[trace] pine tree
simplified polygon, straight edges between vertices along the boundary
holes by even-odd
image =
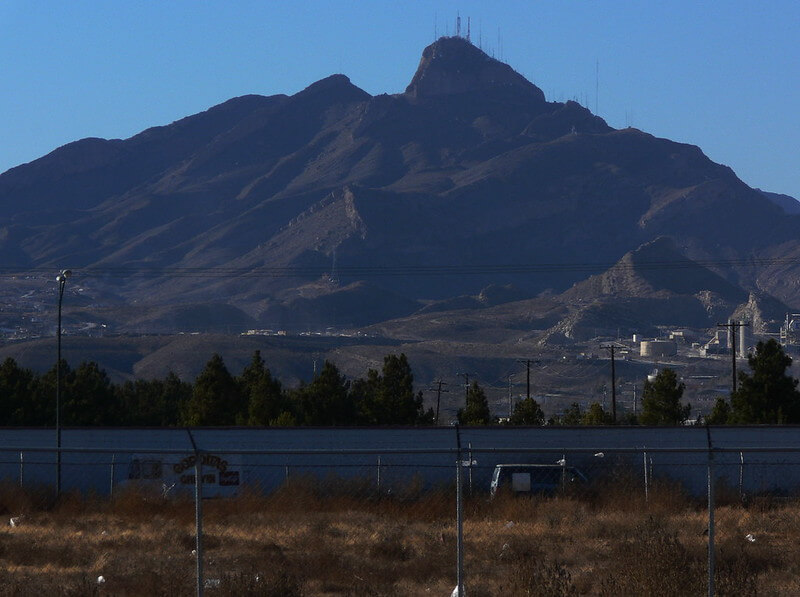
[[[516,404],[510,418],[509,423],[513,425],[542,425],[544,422],[544,414],[539,404],[532,398],[526,398]]]
[[[183,424],[191,426],[218,426],[233,425],[244,416],[244,409],[242,395],[239,387],[227,369],[222,358],[219,354],[214,354],[194,383],[191,398],[186,402],[182,418]]]
[[[431,422],[433,417],[432,412],[424,412],[422,392],[415,394],[413,388],[413,374],[405,354],[385,356],[382,371],[380,375],[374,370],[370,370],[366,380],[358,380],[353,384],[352,393],[359,406],[362,422],[369,425],[412,425]]]
[[[192,385],[180,380],[174,372],[170,372],[165,379],[161,379],[126,381],[120,386],[114,386],[116,401],[120,410],[119,424],[129,426],[149,426],[166,427],[178,425],[182,406],[188,401],[192,393]]]
[[[729,423],[731,409],[729,404],[723,397],[718,397],[710,414],[706,417],[705,422],[710,425],[721,425]]]
[[[35,395],[36,378],[31,370],[19,367],[15,360],[9,357],[0,366],[0,425],[40,425],[46,423],[44,413],[38,412],[40,410],[34,399]]]
[[[357,424],[357,413],[355,404],[349,392],[349,384],[333,363],[326,360],[320,372],[311,383],[300,387],[294,393],[298,406],[300,415],[299,420],[303,425],[322,426],[345,426]]]
[[[61,416],[62,425],[87,426],[116,425],[120,424],[120,410],[117,405],[115,393],[106,372],[100,368],[96,362],[83,362],[73,371],[69,371],[64,375],[62,388],[64,389],[61,402]]]
[[[688,419],[691,409],[690,404],[682,405],[681,400],[685,387],[684,383],[678,383],[676,372],[668,367],[659,372],[653,382],[645,381],[642,399],[642,411],[639,420],[642,425],[681,425]]]
[[[242,394],[247,399],[248,407],[247,425],[264,426],[273,424],[284,411],[288,411],[289,407],[284,399],[284,395],[279,380],[273,378],[260,355],[260,351],[256,350],[250,363],[246,366],[238,380]]]
[[[474,381],[467,392],[465,408],[458,411],[457,416],[459,424],[464,425],[488,425],[493,422],[490,411],[487,398],[484,391],[479,385],[477,381]]]
[[[797,389],[798,381],[785,373],[791,365],[792,360],[777,341],[771,339],[766,342],[759,342],[754,353],[747,358],[751,373],[739,372],[737,391],[731,395],[729,422],[739,424],[793,424],[800,423],[800,393]]]
[[[593,402],[589,407],[582,415],[580,421],[581,425],[592,426],[607,425],[611,425],[614,423],[612,415],[604,409],[599,402]]]
[[[573,401],[570,406],[559,415],[552,416],[548,421],[548,425],[569,426],[576,426],[581,424],[581,420],[583,413],[579,403]]]

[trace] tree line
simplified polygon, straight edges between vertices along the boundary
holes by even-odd
[[[221,356],[215,353],[192,384],[171,373],[162,379],[127,381],[114,385],[96,362],[84,362],[74,369],[61,360],[61,419],[63,426],[341,426],[430,425],[436,423],[434,410],[424,408],[422,392],[414,392],[412,371],[405,354],[385,356],[381,370],[369,369],[365,378],[349,380],[328,360],[314,379],[295,388],[285,388],[269,369],[257,350],[239,376],[231,375]],[[775,340],[760,342],[748,360],[751,372],[738,372],[738,387],[728,400],[720,398],[702,424],[779,424],[800,423],[800,393],[797,380],[786,374],[792,360]],[[682,403],[684,387],[674,370],[665,367],[653,381],[645,381],[640,415],[625,413],[617,422],[597,401],[584,410],[577,402],[547,420],[539,404],[532,397],[518,401],[506,423],[513,425],[606,425],[610,424],[683,425],[690,417],[691,405]],[[56,367],[41,375],[20,366],[10,357],[0,365],[0,426],[52,426],[55,422]],[[475,380],[467,389],[464,407],[458,410],[457,421],[463,425],[491,425],[499,422],[491,411],[484,389]]]
[[[105,371],[93,362],[85,362],[73,369],[62,359],[60,400],[62,425],[69,426],[228,426],[234,425],[275,426],[315,425],[328,426],[366,425],[418,425],[434,423],[433,410],[424,410],[422,393],[414,393],[412,372],[405,354],[385,356],[381,371],[370,369],[366,377],[350,381],[328,360],[311,382],[287,390],[271,372],[256,350],[239,376],[232,375],[219,354],[214,354],[192,384],[171,373],[162,379],[127,381],[120,384],[111,383]],[[56,366],[41,376],[20,366],[10,357],[0,365],[0,426],[49,426],[55,423]]]

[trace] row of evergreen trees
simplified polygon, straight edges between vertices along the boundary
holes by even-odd
[[[325,425],[335,426],[358,425],[413,425],[434,423],[434,412],[424,410],[422,393],[414,394],[412,372],[405,354],[385,356],[382,371],[369,370],[366,378],[348,381],[332,363],[326,361],[319,374],[309,383],[288,390],[273,376],[260,355],[258,350],[238,377],[231,374],[219,354],[213,356],[193,383],[182,381],[172,372],[163,379],[127,381],[119,385],[111,383],[106,373],[93,362],[83,363],[74,370],[62,360],[61,415],[64,426],[219,426],[242,425],[264,426]],[[0,366],[0,425],[17,426],[52,426],[55,420],[56,367],[40,376],[8,358]]]
[[[405,354],[385,356],[381,372],[370,368],[366,377],[349,381],[328,360],[312,381],[288,390],[273,376],[257,350],[239,377],[231,375],[221,357],[215,353],[193,384],[181,380],[172,372],[163,379],[127,381],[119,385],[112,384],[104,371],[94,362],[81,363],[74,371],[62,360],[61,417],[64,426],[289,426],[424,425],[436,423],[434,411],[424,409],[422,392],[414,393],[412,372]],[[749,359],[751,373],[739,372],[739,386],[729,401],[720,398],[705,422],[715,424],[773,424],[800,423],[800,394],[797,381],[785,373],[792,361],[776,341],[760,342]],[[49,426],[55,423],[56,367],[41,376],[20,366],[10,357],[0,365],[0,426]],[[681,425],[690,417],[691,405],[681,403],[684,388],[673,369],[663,369],[653,382],[645,382],[640,416],[625,414],[617,423],[653,425]],[[584,410],[575,402],[563,413],[547,421],[538,403],[530,397],[517,403],[508,423],[515,425],[602,425],[615,423],[598,402]],[[465,425],[495,425],[484,390],[474,381],[468,388],[464,407],[457,412],[458,423]]]

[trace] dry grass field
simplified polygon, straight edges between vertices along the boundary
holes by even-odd
[[[204,502],[205,575],[208,595],[322,596],[327,595],[450,595],[456,581],[456,530],[453,488],[423,493],[412,488],[389,497],[377,498],[351,482],[310,483],[297,481],[270,496],[250,495]],[[689,499],[672,487],[655,488],[647,501],[621,484],[577,496],[529,499],[502,495],[491,501],[484,495],[466,499],[464,529],[466,586],[470,597],[505,595],[697,595],[706,594],[707,514],[703,502]],[[190,595],[194,593],[194,505],[190,497],[165,499],[128,490],[110,499],[65,495],[56,504],[44,493],[26,493],[10,485],[0,490],[0,511],[5,525],[0,532],[0,595]],[[717,595],[800,595],[800,504],[763,499],[740,505],[722,497],[717,511]]]

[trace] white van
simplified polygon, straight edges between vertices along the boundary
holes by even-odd
[[[499,464],[495,467],[490,487],[490,493],[493,497],[502,488],[507,487],[515,494],[538,494],[551,495],[572,486],[584,484],[588,482],[584,474],[574,467],[555,464]]]

